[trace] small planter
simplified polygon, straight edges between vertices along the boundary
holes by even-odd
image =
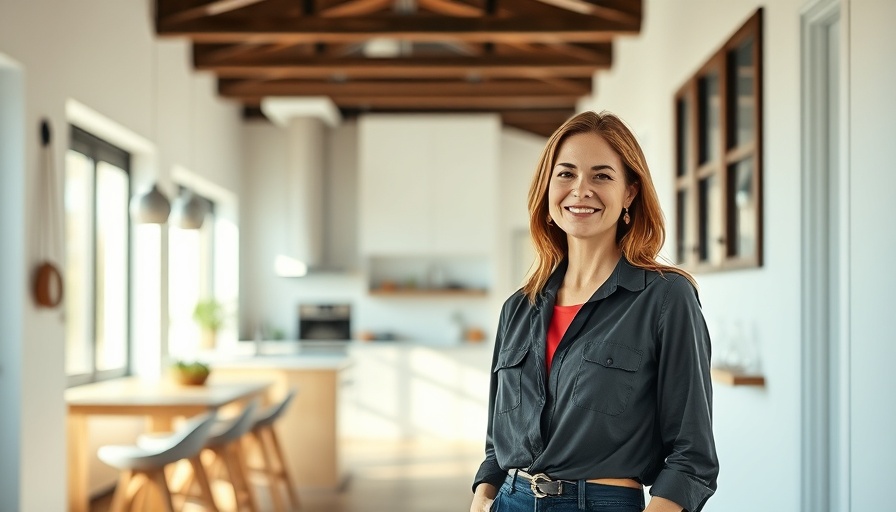
[[[210,374],[210,370],[208,366],[198,362],[190,363],[178,362],[170,369],[170,374],[174,381],[182,385],[195,386],[204,385]]]

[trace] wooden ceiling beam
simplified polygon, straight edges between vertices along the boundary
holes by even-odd
[[[600,60],[585,61],[554,54],[522,56],[494,56],[407,57],[391,59],[371,59],[360,57],[345,57],[339,58],[316,56],[269,56],[263,59],[248,55],[219,60],[211,47],[194,47],[194,65],[197,70],[211,71],[225,78],[254,77],[281,78],[348,78],[412,78],[467,77],[471,75],[483,77],[590,77],[598,70],[608,68],[610,63],[609,55]]]
[[[354,0],[323,9],[318,14],[323,17],[329,18],[359,16],[366,15],[391,8],[393,4],[393,0]]]
[[[169,13],[161,16],[160,25],[168,23],[178,23],[221,14],[259,3],[267,0],[213,0],[200,5]],[[171,1],[165,3],[171,4]]]
[[[339,42],[362,41],[377,37],[384,37],[405,40],[421,41],[508,42],[534,41],[545,42],[610,42],[614,36],[638,33],[640,21],[618,22],[590,16],[572,15],[554,17],[468,18],[464,17],[404,16],[341,18],[302,17],[298,18],[256,18],[220,17],[196,19],[175,23],[162,18],[157,28],[158,35],[191,38],[194,42],[207,43],[236,42],[316,42]]]
[[[332,101],[340,108],[375,110],[455,111],[464,110],[492,111],[506,109],[547,109],[574,108],[580,96],[576,95],[532,96],[483,96],[472,96],[397,97],[357,96],[331,97]],[[240,96],[232,98],[247,106],[259,106],[262,96]]]
[[[581,97],[591,92],[590,81],[556,83],[547,83],[535,81],[498,81],[476,82],[454,81],[406,81],[398,82],[376,81],[338,83],[306,81],[271,81],[265,82],[253,81],[219,80],[218,91],[222,96],[231,97],[250,96],[328,96],[335,99],[353,97],[403,97],[412,98],[480,96],[571,96]]]
[[[417,0],[418,6],[437,14],[459,17],[479,17],[485,14],[483,9],[466,4],[448,0]]]
[[[609,66],[612,60],[612,43],[599,43],[586,46],[564,42],[550,43],[545,45],[523,42],[516,43],[507,43],[507,45],[527,53],[536,55],[546,53],[546,48],[558,53],[564,54],[571,57],[591,62],[602,62]]]
[[[529,64],[493,66],[486,66],[473,64],[460,66],[440,65],[412,65],[370,66],[360,65],[348,66],[329,63],[322,63],[317,66],[250,67],[222,65],[199,69],[212,71],[222,78],[254,78],[276,79],[280,78],[331,79],[335,80],[373,78],[383,79],[390,78],[399,79],[422,78],[464,78],[471,76],[485,78],[527,78],[536,79],[548,77],[590,77],[602,67],[590,65],[564,65],[536,66]]]
[[[596,16],[622,22],[640,20],[642,12],[642,0],[537,0],[544,3],[582,14]]]

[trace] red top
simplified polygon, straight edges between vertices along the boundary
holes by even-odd
[[[546,359],[547,371],[550,371],[553,356],[565,333],[571,323],[578,312],[582,308],[582,304],[567,306],[554,306],[553,315],[548,329],[546,349]]]

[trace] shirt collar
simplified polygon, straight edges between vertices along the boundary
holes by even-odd
[[[619,260],[610,277],[596,291],[587,302],[591,302],[605,298],[615,292],[619,286],[630,291],[639,291],[645,288],[647,275],[644,269],[632,265],[623,255]],[[542,292],[539,296],[541,300],[541,306],[552,306],[556,301],[556,296],[568,267],[568,259],[564,258],[551,275],[545,285]]]

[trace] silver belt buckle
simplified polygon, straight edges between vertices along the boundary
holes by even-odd
[[[543,498],[549,496],[538,488],[539,483],[542,482],[548,483],[553,481],[547,475],[543,473],[539,473],[531,476],[530,483],[530,487],[532,491],[536,498]],[[558,491],[562,493],[562,482],[558,482]]]

